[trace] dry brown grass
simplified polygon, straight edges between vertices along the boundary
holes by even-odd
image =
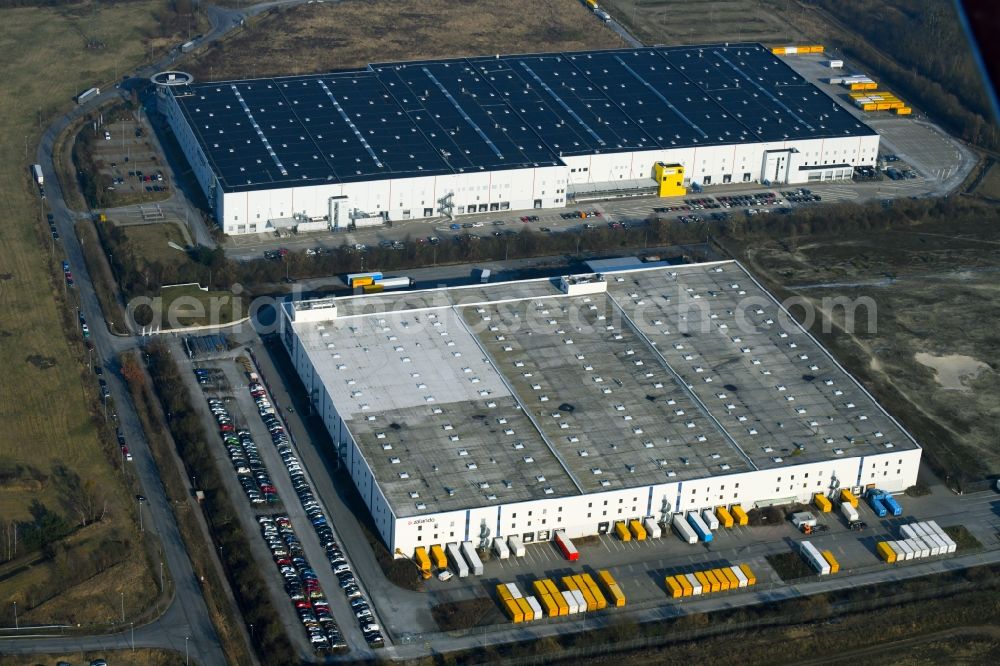
[[[88,664],[91,660],[101,658],[116,666],[173,666],[184,663],[183,655],[165,650],[140,648],[133,651],[97,651],[83,652],[0,656],[0,666],[25,666],[48,665],[63,661],[73,664]]]
[[[448,0],[349,0],[339,3],[306,4],[278,11],[256,21],[221,44],[211,48],[186,68],[200,79],[225,79],[306,73],[362,67],[369,63],[402,60],[528,52],[569,51],[623,46],[621,39],[589,14],[578,0],[468,0],[458,3]]]
[[[789,8],[762,0],[699,0],[695,2],[688,0],[602,0],[600,4],[617,20],[627,27],[632,34],[645,43],[670,45],[715,43],[729,41],[774,43],[795,42],[802,38],[797,29],[787,23],[782,15]]]
[[[36,499],[61,512],[60,490],[49,474],[59,462],[96,485],[114,513],[115,527],[136,543],[138,528],[129,522],[130,493],[108,456],[114,444],[101,440],[92,420],[92,410],[97,403],[94,380],[81,363],[86,353],[78,337],[68,340],[61,330],[65,321],[75,328],[72,290],[64,301],[59,262],[64,257],[57,242],[53,256],[44,214],[28,172],[41,126],[73,105],[72,95],[92,85],[107,86],[114,78],[117,65],[119,75],[157,50],[157,40],[179,43],[179,35],[163,37],[155,16],[168,8],[168,0],[141,0],[114,4],[83,2],[72,7],[52,8],[33,7],[4,9],[0,45],[3,56],[0,72],[7,88],[18,93],[0,95],[0,114],[5,130],[0,136],[0,152],[7,157],[0,165],[0,195],[4,202],[4,220],[0,227],[0,346],[0,419],[5,425],[0,443],[0,463],[33,465],[41,474],[39,483],[30,487],[15,482],[13,490],[0,491],[0,516],[5,520],[25,520],[29,504]],[[26,590],[46,569],[37,567],[6,581],[0,599],[10,600],[14,590]],[[117,571],[123,580],[142,580],[136,572],[147,566],[143,549],[137,546],[130,554],[129,571]],[[41,611],[64,612],[59,606],[47,604],[33,612],[33,620],[44,622],[60,619]],[[100,604],[88,605],[85,591],[75,600],[80,617],[93,607],[100,613]],[[61,589],[58,578],[41,579],[51,589]],[[87,40],[102,46],[88,49]]]

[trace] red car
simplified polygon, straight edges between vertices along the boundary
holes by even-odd
[[[231,432],[234,430],[234,426],[231,424],[228,423],[220,425],[220,430],[223,432]]]

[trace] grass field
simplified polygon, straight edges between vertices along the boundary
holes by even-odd
[[[866,310],[859,310],[859,326],[851,333],[843,334],[843,309],[832,314],[837,326],[830,335],[820,335],[842,363],[871,388],[891,412],[908,426],[938,470],[951,475],[954,482],[969,482],[1000,473],[1000,341],[995,323],[1000,317],[1000,222],[985,208],[983,216],[961,221],[947,219],[900,229],[841,235],[835,238],[810,238],[803,243],[765,242],[734,250],[747,259],[752,269],[785,294],[802,296],[821,309],[823,297],[868,298],[875,304],[875,330],[867,331]]]
[[[623,46],[621,39],[589,14],[578,0],[509,0],[502,2],[467,0],[461,3],[461,12],[451,0],[348,0],[336,3],[306,4],[277,11],[250,24],[246,29],[208,50],[184,68],[204,80],[296,74],[361,67],[369,63],[427,58],[507,53],[580,50]]]
[[[102,651],[46,654],[47,655],[0,656],[0,666],[25,666],[48,665],[63,661],[73,664],[87,664],[96,659],[104,659],[115,666],[176,666],[184,663],[184,656],[176,653],[163,650],[159,650],[139,648],[134,651]]]
[[[698,44],[731,41],[774,43],[794,42],[800,38],[798,32],[780,17],[781,3],[758,0],[709,0],[694,2],[687,0],[602,0],[601,5],[617,20],[627,27],[631,33],[646,44]]]
[[[164,287],[160,293],[163,328],[171,328],[226,324],[245,315],[240,306],[234,307],[234,296],[228,291],[204,291],[193,284],[173,287]]]
[[[0,152],[8,157],[0,165],[0,194],[6,205],[0,234],[0,312],[18,314],[0,319],[0,367],[5,368],[0,384],[0,417],[6,428],[0,443],[0,465],[30,465],[37,473],[28,485],[20,478],[7,478],[0,488],[0,515],[5,521],[26,519],[28,504],[37,499],[54,511],[63,511],[59,490],[51,478],[54,466],[60,462],[100,488],[107,500],[110,519],[122,537],[137,541],[137,530],[132,522],[129,495],[105,454],[89,415],[87,397],[81,382],[83,350],[80,340],[67,340],[60,330],[73,319],[73,302],[61,303],[62,285],[52,279],[62,258],[57,243],[54,257],[50,253],[44,217],[28,172],[41,124],[72,105],[73,94],[92,85],[107,86],[114,78],[117,64],[119,73],[180,36],[159,36],[158,19],[169,5],[166,0],[141,1],[117,4],[83,2],[63,9],[33,8],[3,9],[4,30],[0,32],[1,71],[6,86],[18,94],[0,96],[0,112],[5,130],[0,136]],[[80,621],[100,620],[104,585],[91,583],[78,588],[63,589],[67,599],[72,598]],[[146,575],[142,548],[134,548],[129,558],[130,573],[120,572],[122,581]],[[39,608],[31,619],[38,622],[63,621],[59,604]],[[20,575],[8,580],[12,589],[26,590],[31,583],[19,584]],[[10,612],[3,608],[0,620],[8,624]],[[19,612],[30,613],[29,608],[19,605]],[[0,598],[12,599],[9,593],[0,593]]]

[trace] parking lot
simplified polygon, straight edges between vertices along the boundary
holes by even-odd
[[[333,532],[320,501],[313,492],[308,473],[302,468],[288,435],[267,390],[253,379],[253,367],[240,349],[232,352],[207,340],[187,341],[186,347],[200,350],[186,366],[185,376],[204,393],[206,428],[220,432],[221,445],[211,449],[248,534],[261,533],[262,539],[251,538],[254,559],[267,582],[289,636],[303,659],[313,660],[317,654],[350,650],[351,658],[362,658],[384,642],[374,609],[367,608],[367,601]]]
[[[172,189],[170,173],[146,124],[133,115],[126,119],[110,122],[96,128],[93,157],[100,174],[108,179],[107,189],[113,194],[112,200],[115,206],[162,200],[170,196]]]

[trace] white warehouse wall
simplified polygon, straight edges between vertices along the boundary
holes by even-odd
[[[835,474],[843,489],[871,484],[891,492],[900,492],[916,482],[921,450],[911,449],[892,453],[831,460],[770,470],[764,470],[581,495],[538,500],[402,518],[397,520],[392,546],[409,555],[415,547],[470,540],[476,543],[484,520],[491,537],[519,535],[525,543],[550,538],[553,530],[562,529],[571,539],[610,531],[616,521],[650,516],[659,521],[664,500],[668,501],[670,513],[709,509],[722,505],[742,504],[748,511],[758,502],[789,498],[808,503],[816,492],[829,492],[830,476]]]

